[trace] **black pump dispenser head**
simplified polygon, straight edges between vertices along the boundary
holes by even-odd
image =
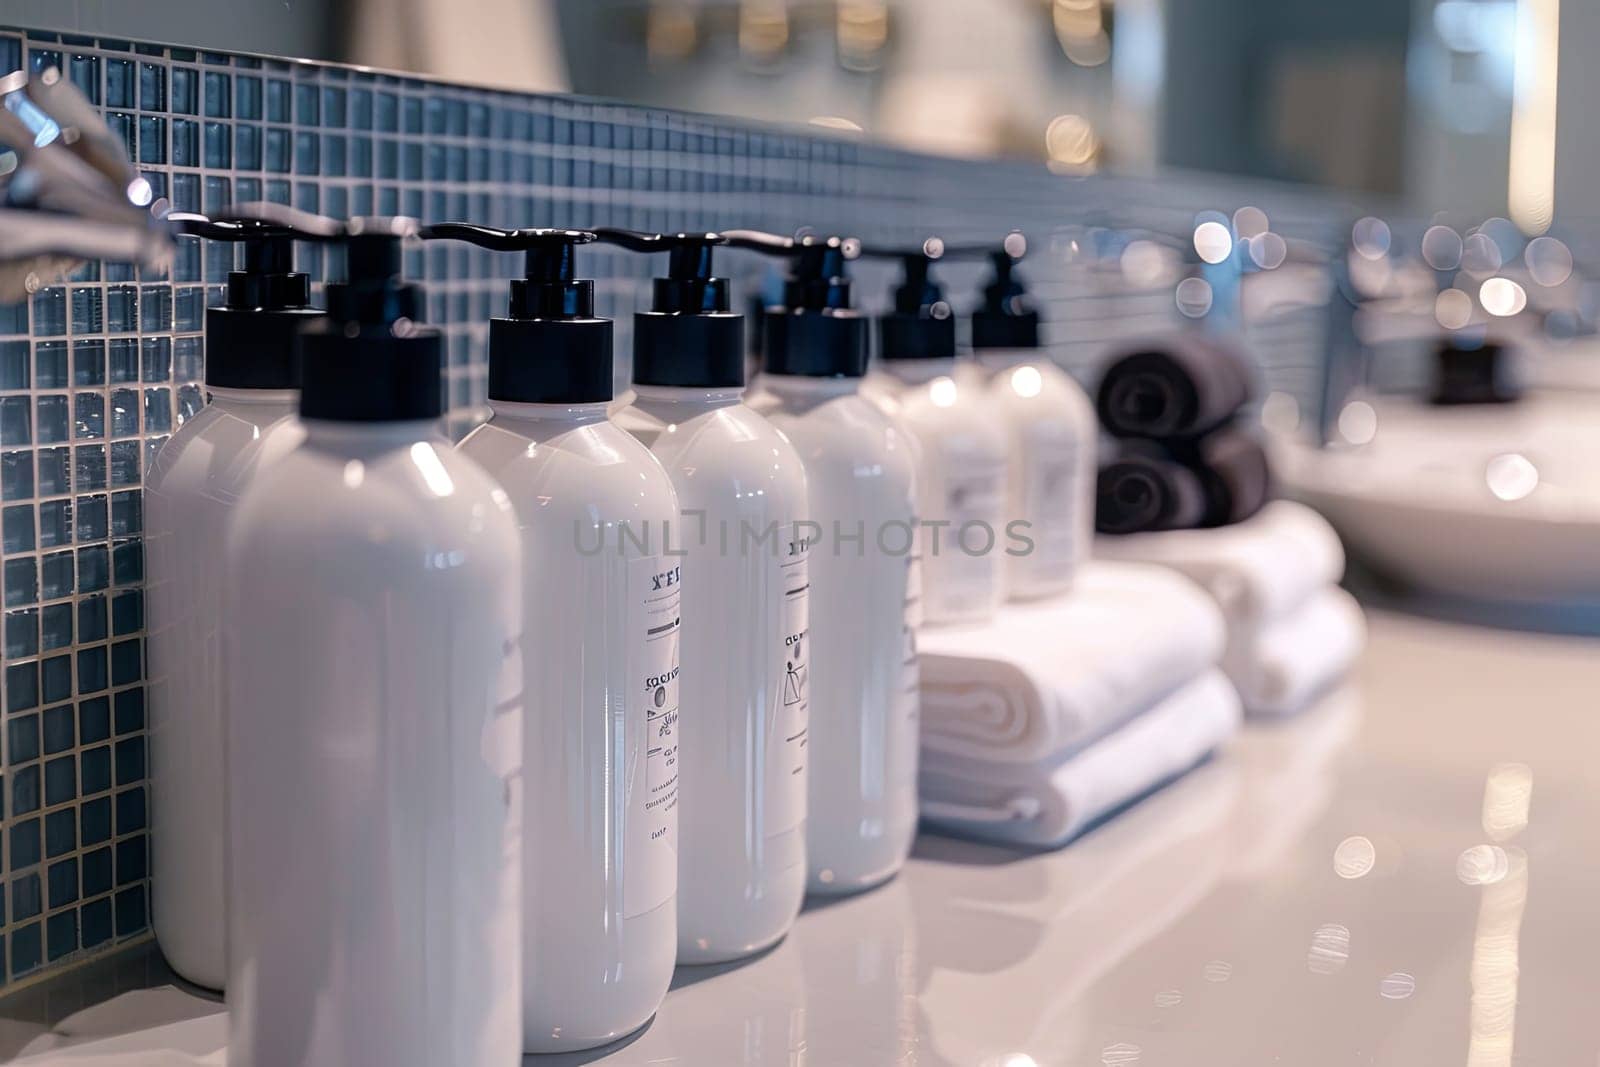
[[[173,213],[166,220],[176,232],[210,240],[243,243],[243,269],[229,272],[224,304],[206,309],[205,383],[208,387],[265,390],[292,390],[300,388],[300,370],[296,355],[296,338],[301,326],[323,314],[311,306],[309,277],[293,270],[293,230],[264,220],[213,221],[199,214]]]
[[[234,220],[257,219],[287,227],[297,239],[342,244],[346,250],[346,280],[325,286],[327,315],[311,322],[298,334],[302,384],[300,412],[303,418],[347,422],[377,422],[436,419],[443,413],[442,348],[439,332],[420,324],[423,303],[419,289],[401,276],[402,242],[418,233],[415,221],[407,218],[359,218],[342,222],[273,204],[252,204],[239,207]]]
[[[784,304],[764,310],[763,334],[763,370],[768,374],[831,378],[859,378],[866,372],[867,346],[867,321],[850,307],[850,284],[846,263],[860,254],[860,242],[853,238],[801,236],[793,240],[775,239],[770,235],[731,231],[727,235],[733,245],[790,257],[793,265],[784,285]]]
[[[1002,248],[990,250],[989,257],[994,269],[994,277],[985,288],[983,306],[972,314],[972,346],[975,350],[992,349],[1030,349],[1039,347],[1039,314],[1028,304],[1025,287],[1013,268],[1026,252],[1026,240],[1020,232],[1014,231],[1005,238]]]
[[[652,234],[613,228],[596,228],[596,238],[640,253],[669,252],[668,275],[653,280],[653,310],[635,315],[633,382],[637,385],[721,389],[742,388],[745,384],[743,316],[730,311],[728,280],[713,276],[713,248],[729,242],[719,233]]]
[[[891,249],[863,249],[863,255],[900,259],[903,271],[902,281],[894,291],[894,311],[879,318],[880,357],[886,360],[911,359],[953,359],[956,354],[954,317],[939,285],[931,273],[932,263],[944,255],[944,243],[939,237],[930,237],[917,248]]]
[[[525,251],[525,277],[510,281],[509,316],[490,321],[488,398],[515,403],[582,404],[609,402],[613,396],[613,322],[594,316],[594,286],[591,280],[576,278],[576,246],[596,240],[593,232],[561,229],[501,229],[454,223],[425,227],[420,234],[425,239],[455,239],[500,251]]]

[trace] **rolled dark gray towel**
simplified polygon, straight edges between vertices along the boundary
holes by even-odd
[[[1101,423],[1113,436],[1153,438],[1196,437],[1230,420],[1254,395],[1254,373],[1245,355],[1236,346],[1195,334],[1183,334],[1142,345],[1112,359],[1102,377],[1097,395],[1097,409]]]
[[[1197,472],[1206,497],[1205,514],[1199,526],[1221,526],[1243,521],[1257,513],[1269,499],[1271,487],[1270,468],[1265,450],[1257,437],[1237,426],[1224,426],[1193,443],[1191,455],[1178,457]]]
[[[1109,534],[1122,534],[1193,527],[1201,524],[1207,509],[1207,496],[1196,473],[1184,465],[1166,458],[1129,453],[1100,468],[1098,476],[1095,519],[1096,531]]]

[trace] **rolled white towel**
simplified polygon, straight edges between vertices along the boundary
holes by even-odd
[[[1082,569],[1070,592],[1047,602],[1009,605],[985,624],[927,629],[918,634],[923,752],[1029,765],[1062,759],[1110,732],[1219,662],[1226,633],[1217,607],[1189,581],[1159,566],[1091,562]]]
[[[1242,712],[1236,692],[1221,670],[1211,670],[1163,699],[1129,723],[1085,749],[1059,762],[999,763],[974,758],[924,753],[919,779],[921,815],[925,823],[961,834],[1033,847],[1062,846],[1098,820],[1196,766],[1235,733]]]
[[[1364,615],[1357,601],[1343,589],[1331,586],[1315,594],[1300,607],[1257,628],[1252,636],[1230,644],[1223,662],[1250,714],[1263,716],[1292,715],[1306,708],[1344,677],[1364,648],[1366,631]]]
[[[1183,573],[1210,592],[1227,617],[1230,629],[1254,627],[1295,610],[1321,589],[1338,583],[1344,572],[1345,554],[1335,530],[1319,513],[1295,501],[1274,500],[1249,520],[1227,527],[1098,537],[1093,552],[1099,558],[1162,564]]]

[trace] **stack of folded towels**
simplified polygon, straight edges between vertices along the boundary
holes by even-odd
[[[1216,604],[1191,582],[1165,567],[1093,561],[1082,568],[1069,595],[1049,601],[1009,605],[987,623],[925,630],[919,636],[922,714],[920,786],[922,820],[937,829],[1035,847],[1056,847],[1203,761],[1236,731],[1241,716],[1238,696],[1218,664],[1225,648],[1225,625]]]
[[[1097,477],[1096,527],[1101,533],[1126,534],[1144,531],[1219,526],[1242,521],[1259,511],[1269,496],[1269,470],[1264,446],[1239,416],[1253,398],[1255,374],[1245,354],[1235,346],[1197,333],[1186,333],[1135,347],[1110,360],[1099,387],[1096,404],[1102,428],[1116,441]]]
[[[1223,665],[1251,715],[1282,716],[1302,710],[1346,674],[1365,643],[1364,619],[1354,599],[1337,587],[1345,566],[1342,546],[1330,525],[1310,509],[1284,500],[1268,504],[1270,473],[1264,449],[1241,415],[1254,398],[1255,374],[1246,355],[1236,346],[1193,332],[1138,346],[1110,360],[1098,389],[1097,408],[1103,430],[1117,441],[1117,456],[1100,470],[1096,507],[1096,557],[1165,565],[1190,578],[1212,595],[1228,624]]]
[[[1100,558],[1162,564],[1193,580],[1213,597],[1228,625],[1223,665],[1252,716],[1281,716],[1305,710],[1347,674],[1365,644],[1365,619],[1355,599],[1336,585],[1344,570],[1344,554],[1335,530],[1319,514],[1296,502],[1274,501],[1248,521],[1217,529],[1193,529],[1097,538],[1094,552]]]

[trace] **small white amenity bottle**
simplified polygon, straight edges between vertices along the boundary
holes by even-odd
[[[1040,345],[1038,312],[1028,305],[1023,285],[1014,272],[1014,264],[1027,251],[1024,236],[1014,231],[991,257],[995,275],[985,288],[983,305],[971,315],[973,360],[1011,439],[1007,481],[1007,516],[1028,524],[1017,529],[1029,542],[1028,550],[1004,556],[1004,588],[1008,599],[1035,599],[1059,594],[1069,588],[1080,564],[1088,558],[1093,538],[1098,420],[1093,406],[1079,385],[1046,356]]]
[[[347,225],[348,281],[327,287],[327,319],[301,332],[303,443],[261,475],[241,499],[228,541],[229,827],[228,1063],[234,1067],[434,1067],[446,1064],[506,1067],[520,1063],[519,864],[521,789],[520,548],[509,499],[487,474],[440,439],[442,339],[419,323],[420,292],[400,280],[400,235],[415,231],[406,220],[356,220]]]
[[[927,625],[979,621],[992,617],[1003,598],[1002,569],[1008,553],[1027,549],[1007,510],[1006,482],[1010,440],[1000,417],[980,386],[957,383],[955,320],[928,268],[943,252],[942,242],[932,237],[918,250],[877,253],[902,258],[906,276],[895,294],[895,311],[879,318],[879,363],[862,383],[862,391],[911,434],[919,457],[916,477],[922,583],[922,619]]]
[[[823,895],[853,893],[893,877],[906,860],[917,826],[918,695],[913,633],[914,489],[915,458],[908,435],[858,390],[867,364],[868,321],[850,308],[845,262],[855,243],[803,238],[783,304],[765,312],[763,367],[750,403],[789,437],[805,466],[809,495],[808,516],[819,532],[810,560],[812,656],[807,836],[808,892]]]
[[[525,710],[523,824],[537,843],[523,853],[523,1049],[530,1054],[585,1049],[619,1039],[649,1021],[668,989],[677,954],[679,643],[680,560],[666,554],[664,538],[679,517],[672,482],[648,449],[606,417],[613,394],[612,321],[593,317],[593,282],[574,279],[574,248],[593,234],[558,230],[492,231],[473,226],[441,225],[423,231],[427,237],[464,239],[499,250],[527,248],[526,278],[512,281],[510,315],[490,323],[488,399],[493,415],[457,446],[501,483],[513,504],[521,532],[524,620],[521,650]]]
[[[659,236],[601,229],[601,238],[641,251],[671,250],[670,276],[654,281],[654,310],[636,315],[634,326],[634,401],[617,420],[650,448],[673,481],[684,518],[673,527],[672,550],[683,552],[679,822],[678,962],[689,964],[721,962],[750,955],[782,939],[799,911],[805,890],[810,636],[806,481],[801,461],[784,434],[742,402],[744,379],[743,317],[728,311],[727,280],[711,277],[711,248],[724,239],[714,234]]]
[[[205,381],[209,404],[172,434],[156,454],[145,484],[146,601],[152,833],[151,906],[156,941],[172,970],[193,984],[220,991],[226,976],[225,933],[226,784],[224,746],[223,595],[226,526],[241,495],[260,472],[299,444],[304,435],[295,415],[300,381],[294,348],[297,329],[322,313],[309,306],[309,278],[293,271],[293,240],[288,232],[260,222],[214,223],[200,216],[171,216],[168,221],[191,235],[245,244],[242,270],[229,273],[225,304],[207,309]]]

